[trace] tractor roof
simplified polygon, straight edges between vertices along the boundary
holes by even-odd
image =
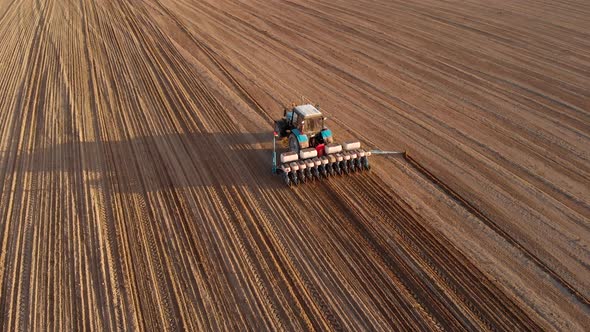
[[[301,105],[294,107],[294,111],[299,114],[303,116],[304,118],[311,117],[322,116],[321,112],[312,105],[310,104],[304,104],[306,105]]]

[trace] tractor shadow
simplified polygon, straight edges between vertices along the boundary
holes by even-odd
[[[50,147],[34,149],[30,152],[3,153],[1,158],[16,158],[16,162],[23,165],[16,173],[28,172],[61,181],[66,180],[71,183],[86,184],[98,189],[109,188],[111,192],[136,193],[171,190],[181,188],[231,186],[249,186],[278,188],[283,186],[280,177],[272,175],[272,133],[190,133],[186,134],[171,134],[136,137],[126,140],[80,142],[75,141],[54,145]]]

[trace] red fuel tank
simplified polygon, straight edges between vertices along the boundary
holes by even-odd
[[[322,157],[324,154],[324,146],[326,145],[322,144],[318,144],[315,148],[317,152],[317,156],[320,157]]]

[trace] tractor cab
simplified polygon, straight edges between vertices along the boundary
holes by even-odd
[[[284,110],[284,118],[275,122],[275,135],[280,138],[284,138],[288,137],[288,141],[290,150],[297,153],[302,149],[319,146],[319,144],[332,143],[332,136],[331,132],[325,125],[325,118],[315,105],[305,104]]]
[[[319,133],[324,127],[324,118],[321,112],[315,107],[309,104],[294,107],[290,112],[285,111],[287,120],[290,116],[290,127],[298,129],[299,131],[307,136],[313,136]]]

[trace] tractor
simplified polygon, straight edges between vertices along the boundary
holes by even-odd
[[[332,132],[325,125],[326,119],[319,110],[319,105],[304,104],[290,108],[285,108],[283,118],[275,122],[273,142],[273,173],[282,174],[284,181],[287,185],[296,185],[301,182],[305,182],[309,180],[320,179],[335,175],[348,174],[352,172],[370,169],[368,157],[371,152],[360,149],[360,142],[356,141],[339,144],[334,143]],[[277,165],[276,154],[276,139],[282,140],[287,139],[289,151],[280,154],[280,165]]]
[[[321,144],[329,144],[333,142],[332,133],[325,125],[326,119],[318,109],[319,105],[314,106],[307,104],[293,107],[291,110],[284,108],[284,116],[282,119],[275,121],[275,131],[278,135],[277,137],[281,139],[288,137],[289,151],[299,153],[301,149],[305,149],[310,147],[314,148]]]

